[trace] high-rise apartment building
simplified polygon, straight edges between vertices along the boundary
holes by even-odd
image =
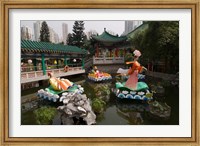
[[[65,46],[67,44],[68,30],[68,25],[66,23],[62,23],[62,28],[63,42]]]
[[[41,21],[36,21],[34,24],[34,40],[36,41],[40,41],[40,31],[42,23]]]
[[[58,42],[59,44],[59,37],[57,33],[52,29],[54,28],[49,27],[50,38],[50,42],[53,43],[57,44]]]
[[[56,44],[60,42],[59,35],[56,33],[54,33],[54,39]]]
[[[32,29],[27,26],[22,26],[21,29],[21,39],[24,40],[32,40]]]
[[[143,24],[143,21],[133,21],[133,31],[135,29],[142,24]]]
[[[133,21],[125,21],[125,29],[124,34],[127,34],[133,30]]]
[[[143,21],[137,21],[127,20],[129,21],[125,21],[125,29],[123,33],[123,35],[126,35],[135,29],[142,24],[143,24]]]

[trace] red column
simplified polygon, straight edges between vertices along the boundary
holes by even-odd
[[[112,48],[110,51],[110,57],[112,57]]]
[[[119,55],[119,50],[120,49],[116,48],[115,53],[115,57],[118,57]]]

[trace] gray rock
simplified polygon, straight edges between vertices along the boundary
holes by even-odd
[[[83,94],[82,96],[82,100],[86,101],[87,99],[86,94]]]
[[[91,106],[90,99],[88,99],[86,95],[82,95],[78,93],[69,93],[68,95],[63,97],[63,106],[59,106],[58,109],[64,113],[65,119],[63,120],[63,124],[69,125],[67,124],[72,124],[72,120],[74,116],[75,117],[78,119],[81,118],[89,125],[97,123],[96,122],[96,116],[93,112]],[[75,124],[74,122],[73,124]],[[64,98],[65,97],[67,98]]]
[[[61,119],[61,120],[64,126],[65,125],[73,125],[74,123],[73,119],[70,117],[66,116],[62,116]]]
[[[72,115],[72,111],[69,109],[65,108],[64,112],[68,115],[70,115],[68,116]]]
[[[64,104],[63,106],[59,106],[57,109],[61,111],[65,109],[65,108]]]
[[[69,97],[71,101],[72,100],[73,101],[75,99],[76,95],[74,93],[70,93]]]
[[[63,104],[69,104],[67,103],[71,100],[69,98],[65,98],[63,101]]]
[[[96,122],[96,116],[92,111],[88,113],[86,117],[83,118],[84,121],[89,125],[95,124]]]
[[[79,106],[77,107],[78,111],[85,113],[86,113],[86,110],[83,108]]]
[[[89,112],[90,111],[92,110],[91,106],[89,101],[86,101],[84,105],[82,106],[85,110]]]
[[[67,96],[68,94],[68,92],[64,92],[63,94],[62,92],[62,96]]]
[[[75,98],[74,100],[74,104],[75,103],[79,102],[79,99]]]
[[[68,103],[70,104],[67,104],[66,108],[67,108],[74,112],[77,112],[77,108],[75,107],[73,103]]]
[[[80,117],[84,117],[88,115],[86,113],[82,113],[80,116]]]
[[[77,100],[82,100],[82,95],[81,94],[77,94],[76,97]]]
[[[80,106],[81,106],[85,103],[83,102],[85,101],[81,100],[77,102],[76,101],[75,105]]]
[[[61,96],[59,100],[61,102],[66,98],[68,97],[64,96]]]

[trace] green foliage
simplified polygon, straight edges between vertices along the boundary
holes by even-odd
[[[95,113],[102,113],[104,109],[106,104],[102,99],[96,98],[92,101],[92,108]]]
[[[101,91],[102,92],[108,93],[109,95],[110,91],[109,93],[110,89],[110,84],[99,84],[94,87],[95,92]]]
[[[127,53],[125,57],[125,62],[132,61],[134,60],[133,55],[132,53]]]
[[[94,55],[95,53],[95,48],[94,50],[95,46],[94,48],[95,42],[95,41],[91,36],[88,41],[88,39],[85,39],[84,41],[83,48],[89,51],[90,53],[90,54]]]
[[[144,38],[145,32],[143,29],[142,31],[135,32],[137,33],[129,39],[132,41],[130,42],[133,47],[134,48],[140,50],[140,49],[142,45],[142,41],[140,41]]]
[[[94,89],[95,97],[100,99],[106,102],[109,100],[110,94],[110,84],[99,84],[95,86]]]
[[[49,28],[45,20],[44,22],[43,20],[40,32],[40,41],[45,42],[50,42],[50,35]]]
[[[73,27],[73,32],[71,37],[71,41],[70,44],[71,44],[78,47],[82,48],[84,43],[84,42],[87,38],[84,32],[83,32],[85,28],[84,27],[84,21],[75,21]]]
[[[73,40],[72,35],[73,34],[69,33],[67,39],[67,45],[74,45],[72,44]]]
[[[44,125],[49,125],[52,121],[54,117],[57,112],[56,108],[51,107],[47,107],[45,106],[43,107],[42,107],[38,109],[35,110],[34,113],[36,120],[37,124]]]
[[[149,61],[155,63],[161,61],[165,63],[166,72],[169,73],[174,73],[178,71],[179,57],[179,22],[177,21],[151,21],[153,22],[148,22],[148,28],[144,30],[142,30],[136,33],[130,40],[131,43],[134,48],[141,50],[142,54],[142,58],[140,59],[144,58]]]

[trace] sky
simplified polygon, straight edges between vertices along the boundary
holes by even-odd
[[[115,33],[116,34],[120,35],[124,32],[125,26],[125,21],[84,21],[85,24],[84,25],[85,29],[84,32],[88,32],[89,31],[94,30],[99,34],[101,34],[104,30],[105,27],[107,31],[111,31]],[[68,24],[68,33],[72,33],[72,29],[73,27],[74,21],[46,21],[49,27],[53,28],[56,33],[58,33],[60,39],[61,37],[62,39],[62,23],[64,23]],[[33,29],[33,23],[37,22],[35,21],[21,21],[21,27],[23,26],[27,26],[31,28],[32,29],[32,33],[34,32]]]

